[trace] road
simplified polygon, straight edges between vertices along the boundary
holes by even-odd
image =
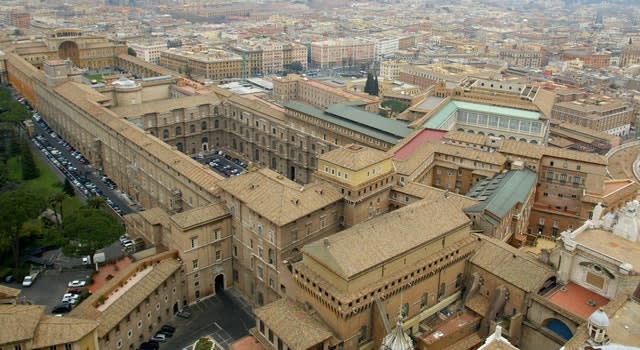
[[[170,323],[176,327],[176,331],[173,337],[169,339],[166,343],[162,344],[160,348],[175,349],[182,349],[187,348],[200,338],[206,336],[210,336],[226,350],[230,344],[248,334],[248,330],[255,326],[255,320],[250,313],[248,306],[239,299],[233,290],[228,290],[224,292],[206,299],[190,307],[192,315],[189,319],[185,319],[176,317]]]

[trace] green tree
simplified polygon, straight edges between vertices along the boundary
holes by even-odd
[[[30,147],[26,140],[23,139],[21,146],[21,155],[22,177],[23,180],[29,180],[34,179],[39,177],[40,175],[39,169],[37,167]]]
[[[137,54],[135,50],[130,47],[128,47],[127,50],[128,55],[135,57],[137,56]]]
[[[370,71],[368,74],[367,72],[367,79],[365,83],[364,90],[364,92],[370,94],[368,95],[372,95],[373,89],[373,75]]]
[[[62,227],[64,222],[63,203],[68,196],[65,192],[58,192],[51,195],[48,199],[48,203],[51,208],[54,212],[56,227]]]
[[[399,102],[401,101],[391,100],[384,100],[381,105],[384,107],[390,107],[393,112],[397,114],[401,113],[408,108],[409,105],[405,103]]]
[[[105,203],[105,199],[103,197],[99,196],[94,196],[87,199],[87,201],[86,206],[93,209],[101,209],[103,208]]]
[[[124,233],[124,227],[112,216],[101,210],[88,207],[83,207],[67,216],[65,220],[64,233],[67,242],[63,247],[63,252],[68,256],[79,257],[89,255],[93,264],[93,256],[97,250],[109,245],[119,238],[118,237]]]
[[[65,178],[62,191],[68,196],[70,197],[74,197],[75,195],[75,190],[73,186],[69,180]]]
[[[290,71],[297,72],[299,72],[303,70],[303,66],[302,66],[301,62],[297,61],[293,61],[293,62],[284,66],[284,68]]]
[[[6,192],[0,195],[0,232],[1,240],[10,244],[13,254],[14,266],[19,267],[20,247],[20,239],[24,234],[25,223],[32,219],[36,219],[45,207],[45,204],[38,195],[30,191],[22,189],[14,191]]]

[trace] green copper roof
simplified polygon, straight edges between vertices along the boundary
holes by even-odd
[[[499,115],[512,117],[521,119],[536,120],[534,121],[540,120],[542,114],[539,112],[521,109],[483,104],[460,101],[450,101],[449,103],[423,124],[423,128],[439,128],[449,117],[453,113],[462,110],[488,114],[486,115]]]
[[[351,106],[346,104],[338,104],[330,105],[325,112],[312,106],[292,101],[286,104],[285,107],[317,118],[328,122],[392,144],[396,144],[400,140],[409,135],[414,130],[409,128],[404,122],[383,117]]]
[[[537,178],[536,173],[528,169],[522,170],[512,170],[478,182],[470,189],[466,196],[479,200],[481,202],[465,209],[465,212],[481,212],[488,211],[501,218],[502,218],[518,203],[524,203],[533,186],[535,186]]]

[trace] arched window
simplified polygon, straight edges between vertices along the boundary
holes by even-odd
[[[208,137],[204,137],[201,139],[201,143],[208,143]]]
[[[274,253],[273,249],[269,248],[268,252],[269,256],[269,264],[274,265],[275,263],[275,251]]]
[[[169,138],[169,131],[168,129],[164,129],[163,132],[163,138],[165,139]]]
[[[204,120],[201,124],[201,130],[206,130],[207,128],[207,122],[205,121]]]
[[[219,128],[219,122],[220,121],[216,120],[214,122],[214,128],[217,128],[215,129]]]
[[[181,152],[184,152],[184,148],[183,143],[179,142],[176,145],[177,150]]]
[[[194,133],[196,132],[196,128],[195,124],[191,124],[190,127],[190,133]]]
[[[179,126],[175,128],[175,135],[177,136],[182,135],[182,131],[181,126],[180,128]]]

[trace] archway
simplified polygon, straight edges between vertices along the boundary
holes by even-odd
[[[173,312],[174,314],[178,312],[179,311],[179,307],[177,302],[175,302],[173,306]]]
[[[78,45],[74,42],[70,41],[65,41],[58,47],[58,55],[61,60],[70,59],[75,66],[80,66],[79,53]]]
[[[214,289],[216,294],[218,294],[224,292],[224,275],[222,274],[220,274],[216,276],[214,280]]]
[[[565,340],[570,340],[573,335],[571,330],[566,324],[559,320],[554,318],[551,318],[544,321],[543,324],[544,327],[557,335],[561,338]]]

